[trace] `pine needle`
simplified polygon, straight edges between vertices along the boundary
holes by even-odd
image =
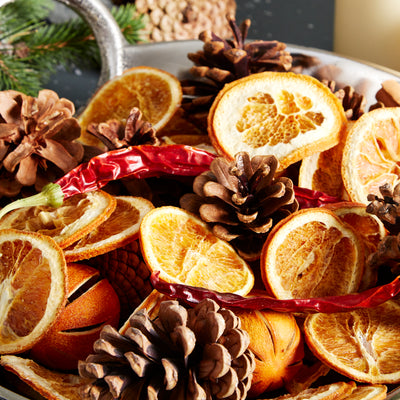
[[[49,14],[53,7],[52,0],[18,0],[0,8],[0,90],[17,90],[36,97],[38,91],[43,88],[59,66],[64,66],[68,71],[75,64],[85,67],[100,68],[100,53],[94,36],[88,24],[81,18],[77,17],[62,23],[48,23]],[[123,6],[111,8],[111,12],[127,41],[131,44],[141,41],[141,31],[145,26],[145,16],[137,14],[135,4],[128,4]]]

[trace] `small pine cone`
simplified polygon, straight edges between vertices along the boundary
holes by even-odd
[[[396,235],[390,235],[386,236],[382,239],[378,245],[376,252],[369,255],[366,262],[366,269],[368,269],[376,272],[376,274],[380,270],[382,276],[388,275],[389,271],[392,275],[387,279],[391,280],[394,276],[398,276],[400,273],[400,234]]]
[[[235,0],[136,0],[135,5],[139,13],[148,16],[145,31],[149,32],[148,40],[157,42],[164,41],[192,39],[197,39],[198,35],[204,30],[213,28],[217,34],[225,37],[230,34],[229,30],[223,22],[226,14],[236,12],[236,4]]]
[[[390,79],[385,81],[381,85],[382,87],[376,93],[375,97],[377,101],[375,104],[371,105],[369,111],[377,108],[392,107],[400,107],[400,83],[396,80]]]
[[[366,211],[375,215],[385,224],[385,226],[391,234],[396,234],[400,232],[400,222],[398,218],[400,217],[400,184],[396,185],[392,191],[390,184],[384,184],[378,188],[382,196],[382,198],[373,194],[369,194],[367,198],[370,202],[367,206]]]
[[[162,302],[156,319],[150,319],[145,309],[137,310],[129,320],[129,328],[122,334],[109,326],[103,328],[99,339],[94,344],[94,354],[88,356],[87,360],[79,363],[79,373],[81,377],[90,378],[94,381],[83,388],[81,396],[84,400],[135,398],[145,399],[215,399],[245,400],[250,385],[255,365],[254,355],[248,348],[250,340],[246,331],[240,329],[240,319],[231,311],[221,308],[212,300],[206,299],[194,307],[187,309],[174,300],[166,300]]]
[[[346,116],[348,120],[356,120],[363,115],[365,111],[366,101],[365,96],[361,94],[356,92],[354,88],[350,86],[346,86],[341,89],[336,89],[336,81],[321,80],[336,96],[341,102]]]
[[[287,177],[274,177],[278,165],[278,161],[275,156],[256,156],[252,158],[245,152],[241,152],[235,155],[235,161],[231,163],[222,157],[215,158],[210,166],[210,171],[207,171],[195,178],[193,185],[193,193],[184,194],[180,201],[181,207],[200,216],[206,222],[211,224],[214,234],[218,237],[231,243],[242,257],[248,260],[258,259],[263,244],[272,226],[288,215],[298,210],[298,203],[295,197],[292,181]]]
[[[225,84],[254,73],[265,71],[289,71],[292,66],[292,57],[286,49],[286,45],[278,41],[265,41],[259,40],[251,42],[245,42],[251,22],[248,18],[238,26],[233,14],[228,14],[227,18],[233,39],[221,37],[214,30],[203,31],[198,38],[204,42],[203,49],[195,53],[189,53],[188,58],[195,64],[190,71],[195,79],[182,80],[182,88],[184,96],[182,106],[190,120],[201,126],[206,126],[206,118],[210,107],[219,91],[223,88]]]
[[[113,150],[125,147],[147,144],[154,145],[159,145],[160,142],[156,135],[156,132],[151,123],[142,120],[142,112],[135,106],[130,112],[125,125],[121,121],[113,119],[100,123],[88,123],[87,132],[97,137],[106,146],[107,150]]]
[[[145,298],[149,295],[152,290],[150,279],[150,272],[142,257],[138,240],[135,240],[127,245],[99,256],[89,259],[88,263],[99,270],[108,280],[111,284],[119,297],[121,306],[121,321],[125,321]]]

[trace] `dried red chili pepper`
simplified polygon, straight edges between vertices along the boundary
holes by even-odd
[[[183,145],[171,145],[163,146],[141,145],[107,152],[94,157],[89,162],[81,164],[72,170],[55,183],[60,185],[66,199],[75,194],[82,193],[102,188],[110,181],[128,177],[145,178],[154,177],[167,174],[168,175],[195,176],[209,169],[209,165],[215,156],[207,151]]]
[[[294,190],[297,201],[298,200],[300,208],[305,208],[320,207],[326,204],[340,202],[341,199],[327,194],[320,191],[317,191],[301,187],[294,186]]]
[[[72,195],[102,188],[110,181],[126,177],[147,178],[166,174],[173,175],[195,176],[209,169],[211,162],[216,156],[206,151],[189,146],[181,145],[154,146],[148,145],[141,145],[107,152],[94,157],[88,162],[78,166],[55,183],[60,185],[66,199]],[[325,204],[341,200],[321,192],[294,186],[295,194],[300,204],[300,208],[319,207]]]
[[[196,304],[205,298],[210,298],[216,301],[221,307],[257,310],[269,309],[281,312],[320,312],[329,313],[350,311],[362,308],[370,308],[375,307],[392,298],[400,293],[400,275],[389,283],[384,285],[369,289],[360,293],[320,298],[296,299],[290,299],[284,300],[273,298],[267,295],[259,295],[252,297],[244,297],[230,293],[221,293],[202,288],[166,282],[159,278],[159,271],[152,274],[150,279],[152,284],[155,289],[164,294],[181,300],[191,304]]]

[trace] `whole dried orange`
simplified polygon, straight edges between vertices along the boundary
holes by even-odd
[[[65,200],[61,206],[57,208],[49,206],[35,206],[19,208],[10,212],[1,218],[0,223],[0,229],[11,228],[21,230],[36,232],[52,237],[61,248],[65,248],[94,229],[109,217],[116,207],[116,199],[112,196],[104,191],[98,190],[72,196]]]
[[[88,105],[78,117],[82,131],[80,140],[84,143],[89,145],[98,143],[97,139],[86,132],[86,128],[90,122],[96,123],[105,122],[108,120],[115,119],[124,123],[128,117],[130,110],[134,107],[139,108],[143,115],[143,120],[150,122],[157,131],[164,127],[174,114],[180,105],[182,97],[182,90],[179,80],[174,76],[163,70],[147,66],[139,66],[128,69],[121,75],[117,76],[104,84],[93,96],[89,101]]]
[[[317,297],[345,294],[357,291],[364,273],[364,249],[362,240],[350,226],[345,223],[330,210],[319,208],[311,208],[295,212],[277,224],[270,233],[263,247],[260,262],[262,278],[265,286],[275,297],[283,299]]]
[[[153,209],[145,215],[140,226],[139,235],[143,258],[152,272],[160,271],[160,278],[170,282],[183,283],[188,285],[204,287],[208,289],[245,295],[252,289],[254,282],[253,272],[247,264],[228,243],[216,237],[205,223],[194,215],[180,208],[171,206],[164,206]]]
[[[54,369],[63,370],[77,369],[78,361],[85,359],[93,350],[93,343],[99,338],[102,327],[108,324],[117,327],[120,314],[120,305],[118,297],[111,285],[107,280],[101,277],[99,271],[83,264],[72,263],[67,265],[68,302],[52,327],[46,333],[30,350],[30,357],[41,364]]]
[[[251,387],[248,393],[249,397],[256,397],[266,391],[270,391],[281,388],[294,377],[301,367],[304,354],[303,343],[299,327],[293,315],[285,313],[280,313],[272,311],[238,311],[237,314],[240,318],[242,328],[247,331],[250,337],[249,349],[255,354],[256,365],[253,375]]]
[[[390,300],[377,307],[349,312],[328,314],[320,313],[310,315],[306,318],[304,326],[305,337],[309,347],[315,355],[334,370],[352,379],[363,382],[378,384],[400,383],[400,343],[398,339],[400,334],[400,304],[394,300]]]
[[[367,195],[370,194],[380,195],[379,187],[386,183],[390,184],[393,187],[399,182],[400,170],[398,163],[400,155],[400,107],[382,108],[374,110],[364,114],[356,121],[348,132],[343,152],[342,165],[342,176],[345,187],[352,201],[368,204]]]
[[[64,249],[65,257],[68,262],[78,261],[90,258],[116,249],[124,246],[138,237],[140,223],[147,212],[154,208],[153,204],[150,201],[140,197],[126,196],[116,196],[116,207],[112,214],[101,224],[86,235],[68,247]]]
[[[32,347],[47,331],[55,322],[65,303],[67,294],[66,285],[66,263],[62,250],[50,237],[36,233],[19,231],[12,229],[1,229],[0,234],[0,252],[1,256],[0,269],[0,321],[1,325],[0,336],[0,354],[11,354],[20,353]]]
[[[309,76],[299,74],[278,72],[264,72],[251,75],[228,84],[221,90],[211,107],[208,118],[208,129],[211,141],[218,153],[231,159],[240,151],[246,151],[252,156],[262,154],[273,154],[278,158],[281,170],[313,153],[323,151],[336,145],[346,127],[347,121],[342,106],[336,96],[324,85],[316,79]]]

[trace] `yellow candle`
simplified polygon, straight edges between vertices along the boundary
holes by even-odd
[[[400,0],[335,0],[335,7],[334,36],[334,51],[340,54],[379,64],[396,70],[400,71]]]

